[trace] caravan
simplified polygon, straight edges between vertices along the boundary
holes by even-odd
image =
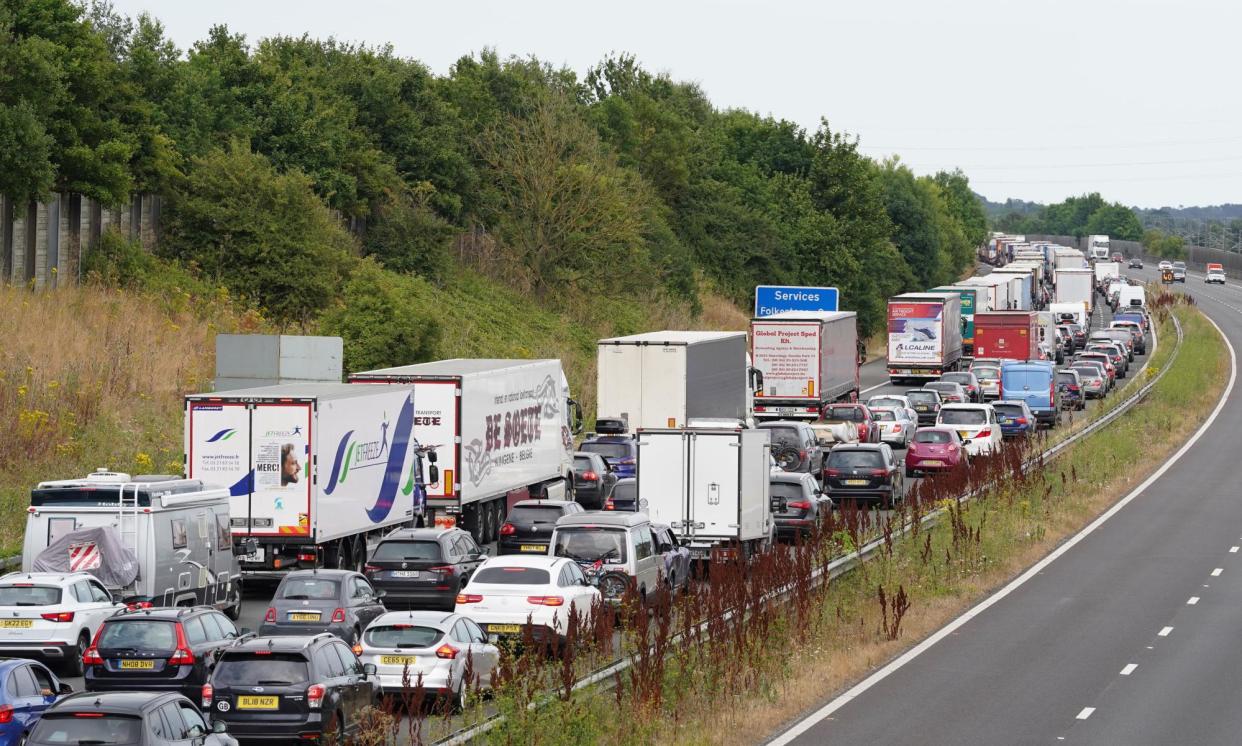
[[[176,606],[212,605],[236,619],[240,611],[241,595],[238,563],[233,551],[228,489],[207,489],[200,481],[171,476],[135,476],[100,469],[82,479],[42,482],[32,492],[27,517],[22,564],[23,572],[89,572],[100,580],[113,596],[132,605]]]

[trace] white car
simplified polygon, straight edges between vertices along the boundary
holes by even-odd
[[[992,453],[1001,449],[1003,437],[994,409],[991,404],[964,404],[954,403],[943,405],[937,416],[936,425],[951,428],[958,432],[968,455],[973,456]]]
[[[86,572],[70,573],[31,572],[27,573],[10,573],[0,578],[0,655],[39,659],[51,665],[59,665],[64,673],[71,676],[82,676],[82,656],[105,619],[126,608],[125,604],[114,601],[111,595],[95,577]]]
[[[467,690],[475,689],[490,690],[499,659],[499,649],[488,641],[488,635],[473,621],[459,614],[440,611],[399,611],[382,614],[368,625],[354,649],[362,662],[374,664],[382,691],[386,694],[399,694],[420,684],[425,691],[438,693],[460,710],[464,705]],[[473,681],[466,683],[467,668]]]
[[[492,642],[502,639],[522,639],[529,622],[531,634],[536,642],[549,643],[564,638],[567,633],[571,611],[576,609],[579,618],[587,620],[601,597],[599,591],[589,583],[579,565],[569,558],[540,555],[505,555],[490,558],[481,565],[456,598],[456,612],[466,616],[482,627]]]
[[[1214,270],[1216,269],[1208,271],[1205,278],[1205,283],[1218,283],[1223,285],[1226,284],[1226,274],[1221,270]]]
[[[1000,364],[976,363],[971,366],[970,371],[975,374],[979,381],[982,397],[985,401],[999,399],[1001,394],[1000,377]]]
[[[1171,270],[1173,267],[1172,262],[1167,260],[1159,261],[1158,268],[1160,270]]]
[[[881,441],[895,447],[903,448],[907,446],[917,427],[917,416],[911,409],[892,407],[874,407],[868,406],[880,429]]]

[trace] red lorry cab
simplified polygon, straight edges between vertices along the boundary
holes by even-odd
[[[1031,311],[994,311],[975,314],[975,356],[982,357],[1016,360],[1040,360],[1038,313]]]

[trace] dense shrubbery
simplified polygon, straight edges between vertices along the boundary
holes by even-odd
[[[533,295],[543,306],[575,312],[601,298],[657,298],[698,312],[703,278],[738,303],[747,303],[755,284],[779,282],[839,286],[845,307],[859,310],[866,331],[881,327],[886,295],[953,279],[966,269],[985,229],[983,209],[960,173],[919,178],[898,163],[878,164],[858,153],[856,140],[823,124],[812,134],[787,121],[714,107],[697,86],[650,73],[629,56],[610,56],[581,76],[532,59],[501,59],[491,51],[463,58],[443,77],[386,49],[297,37],[273,37],[254,44],[218,25],[184,54],[167,41],[158,20],[122,18],[102,2],[83,9],[67,0],[0,0],[0,58],[6,75],[0,102],[0,192],[18,198],[71,189],[114,203],[133,190],[159,191],[169,197],[164,251],[259,304],[279,323],[307,322],[338,305],[351,267],[365,254],[388,270],[443,283],[462,263]]]
[[[1040,207],[1033,212],[1011,211],[999,217],[995,222],[998,230],[1020,234],[1024,233],[1080,236],[1093,235],[1107,235],[1114,239],[1133,240],[1137,241],[1143,239],[1143,229],[1137,214],[1130,208],[1118,203],[1106,203],[1098,192],[1075,197],[1071,197],[1062,202]]]

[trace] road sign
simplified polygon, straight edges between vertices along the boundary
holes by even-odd
[[[761,285],[756,287],[754,313],[755,317],[764,317],[779,313],[790,311],[838,311],[838,289],[834,287],[810,287]]]

